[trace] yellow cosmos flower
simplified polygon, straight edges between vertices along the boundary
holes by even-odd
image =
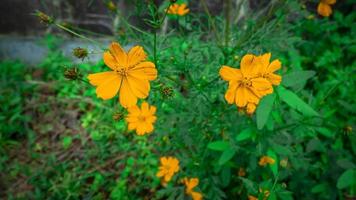
[[[119,92],[119,100],[121,105],[125,108],[136,105],[138,98],[144,99],[148,96],[150,89],[150,85],[149,81],[156,79],[157,75],[157,71],[153,62],[145,61],[147,56],[142,47],[140,46],[136,46],[130,49],[128,53],[126,53],[119,43],[113,42],[110,46],[108,51],[103,54],[104,63],[113,71],[102,72],[88,75],[89,82],[94,86],[96,86],[96,92],[97,96],[105,100],[113,98]]]
[[[275,160],[272,158],[268,156],[262,156],[259,161],[259,165],[262,166],[267,166],[265,165],[269,164],[271,165],[275,163]]]
[[[184,178],[183,181],[184,185],[185,183],[186,188],[185,193],[186,191],[186,194],[191,196],[193,200],[199,200],[203,199],[203,197],[201,193],[193,191],[193,190],[199,183],[199,179],[197,178],[193,178],[187,179],[189,178]]]
[[[256,196],[248,195],[248,200],[258,200],[258,198],[254,197]]]
[[[258,104],[261,97],[262,97],[273,92],[272,84],[266,79],[262,77],[259,77],[259,71],[260,67],[256,65],[256,60],[254,55],[248,54],[243,57],[240,64],[240,69],[236,69],[228,66],[222,66],[219,73],[222,79],[229,82],[229,86],[227,91],[225,95],[225,98],[230,105],[234,103],[239,107],[245,107],[249,103]]]
[[[154,130],[154,128],[153,124],[156,120],[155,111],[156,113],[156,107],[154,106],[150,106],[147,102],[143,102],[141,105],[141,109],[136,105],[132,106],[128,108],[128,112],[129,112],[126,118],[126,122],[128,123],[128,130],[136,130],[137,135],[142,135],[150,133]]]
[[[332,10],[331,5],[335,4],[336,2],[336,0],[320,0],[319,4],[318,5],[317,10],[318,14],[319,14],[324,17],[328,17],[332,14]]]
[[[259,72],[259,76],[265,78],[273,85],[279,85],[282,79],[280,75],[274,74],[274,72],[275,72],[281,68],[281,63],[278,59],[274,60],[270,63],[271,53],[267,53],[256,57],[257,61],[257,63],[259,66],[260,67]]]
[[[179,160],[173,157],[161,157],[160,160],[161,166],[160,164],[159,170],[156,175],[156,176],[160,178],[162,177],[162,180],[163,184],[167,183],[172,179],[173,175],[179,171]]]
[[[170,14],[182,16],[186,15],[190,11],[186,4],[184,3],[182,4],[172,4],[168,9],[167,13]]]

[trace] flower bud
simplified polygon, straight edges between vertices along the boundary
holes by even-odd
[[[54,23],[54,22],[53,18],[40,11],[36,11],[35,15],[39,18],[40,22],[46,25],[49,25]]]
[[[79,73],[78,68],[74,67],[75,68],[69,68],[65,69],[64,73],[64,77],[68,79],[69,80],[77,80],[81,78],[83,76]]]
[[[88,56],[88,52],[87,49],[86,49],[80,47],[76,47],[78,48],[73,49],[73,55],[78,58],[83,60],[85,58]]]

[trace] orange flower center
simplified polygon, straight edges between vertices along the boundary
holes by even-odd
[[[139,117],[138,115],[138,119],[141,123],[142,122],[146,121],[146,117],[141,115]]]
[[[122,76],[127,76],[128,74],[128,70],[125,68],[122,68],[114,70],[117,71],[115,72]]]
[[[252,82],[248,77],[247,79],[246,77],[242,79],[241,84],[243,86],[247,87],[251,87],[252,86]]]

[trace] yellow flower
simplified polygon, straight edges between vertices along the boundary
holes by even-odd
[[[172,4],[168,9],[167,13],[170,14],[183,16],[187,14],[190,10],[189,9],[185,3],[181,4]]]
[[[272,158],[268,156],[262,156],[259,161],[259,165],[262,166],[266,166],[267,164],[271,164],[271,165],[275,163],[275,160]]]
[[[159,170],[156,175],[156,176],[160,178],[163,177],[162,179],[162,183],[165,184],[171,180],[174,174],[178,172],[179,170],[179,160],[173,157],[161,157],[160,160],[161,166],[160,164]]]
[[[281,63],[278,59],[274,60],[270,63],[271,53],[266,53],[264,54],[256,57],[256,61],[258,64],[260,68],[259,71],[259,76],[265,78],[273,85],[279,85],[282,79],[280,75],[275,74],[273,73],[281,68]]]
[[[240,69],[236,69],[228,66],[222,66],[219,73],[222,79],[229,82],[229,86],[227,91],[225,95],[225,98],[230,105],[234,103],[239,107],[245,107],[249,103],[258,104],[261,97],[262,97],[273,92],[272,84],[266,79],[262,77],[259,77],[259,73],[258,71],[260,67],[256,65],[256,61],[255,56],[251,54],[246,54],[242,59],[240,65]]]
[[[184,185],[185,183],[186,189],[185,191],[187,195],[191,195],[192,199],[195,200],[199,200],[203,199],[202,194],[198,192],[193,191],[193,190],[199,183],[199,179],[197,178],[184,178],[183,181]]]
[[[244,168],[240,167],[239,169],[238,176],[243,177],[246,175],[246,172]]]
[[[254,197],[256,196],[248,195],[248,200],[258,200],[258,198]]]
[[[156,107],[154,106],[150,106],[147,102],[143,102],[141,105],[141,109],[136,105],[132,106],[128,108],[128,112],[129,112],[126,118],[126,120],[128,124],[128,130],[136,130],[137,135],[142,135],[150,133],[154,130],[154,128],[153,124],[156,120],[155,111],[156,113]]]
[[[137,98],[145,99],[148,95],[150,90],[150,85],[149,81],[156,79],[157,75],[157,71],[153,62],[145,61],[147,56],[142,47],[140,46],[136,46],[130,49],[128,53],[126,53],[119,43],[113,42],[110,46],[108,51],[103,54],[104,63],[113,71],[102,72],[88,75],[89,82],[94,86],[97,86],[96,91],[97,96],[105,100],[113,98],[119,92],[119,100],[121,105],[126,108],[137,104]]]
[[[319,14],[324,17],[328,17],[332,14],[332,10],[331,5],[335,4],[336,2],[336,0],[320,0],[319,4],[318,5],[317,10],[318,14]]]

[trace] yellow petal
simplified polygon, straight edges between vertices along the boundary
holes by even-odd
[[[281,62],[277,59],[275,60],[273,60],[269,65],[267,69],[267,71],[271,73],[272,72],[274,72],[280,69],[281,67]]]
[[[94,86],[99,86],[97,85],[102,84],[109,79],[113,79],[112,78],[117,76],[117,73],[116,73],[112,71],[107,71],[109,72],[102,72],[93,74],[89,74],[87,77],[89,80],[90,84],[92,84]]]
[[[143,102],[141,105],[141,112],[144,116],[145,115],[149,114],[149,104],[147,102]]]
[[[114,57],[110,52],[104,52],[103,57],[104,63],[111,69],[115,71],[119,66],[119,64]]]
[[[325,17],[329,17],[332,13],[332,9],[331,9],[330,5],[323,3],[319,3],[317,10],[320,15]]]
[[[198,192],[194,192],[194,190],[191,194],[193,200],[201,200],[202,198],[202,194]]]
[[[127,80],[131,90],[136,97],[141,98],[145,98],[148,96],[150,89],[150,85],[148,80],[136,78],[130,74],[129,75],[126,79]]]
[[[264,95],[259,96],[257,95],[256,94],[256,93],[254,89],[255,88],[250,87],[252,88],[247,88],[247,94],[246,92],[247,97],[247,101],[250,103],[258,104],[260,99],[259,98]]]
[[[230,104],[233,104],[235,99],[235,95],[238,84],[237,82],[232,82],[229,86],[229,87],[225,95],[225,97],[226,101]]]
[[[165,171],[163,170],[161,170],[157,172],[156,177],[163,177],[165,175]]]
[[[251,54],[246,54],[241,60],[240,64],[240,68],[242,73],[244,77],[251,77],[253,74],[253,69],[255,56]]]
[[[141,114],[141,112],[138,106],[136,105],[129,107],[128,110],[130,116],[137,116]]]
[[[127,108],[136,105],[137,101],[137,97],[135,96],[131,90],[127,80],[128,79],[124,78],[123,79],[120,91],[120,95],[119,100],[121,105],[125,108]]]
[[[138,124],[137,122],[129,122],[128,126],[128,130],[135,130],[137,128]]]
[[[112,77],[97,87],[96,92],[97,96],[105,100],[113,98],[118,92],[120,88],[122,78],[118,75]]]
[[[236,91],[235,98],[235,102],[238,107],[245,107],[247,103],[247,94],[248,96],[247,91],[248,93],[247,88],[243,87],[238,87]]]
[[[151,115],[154,115],[156,112],[156,107],[154,106],[150,106],[150,111],[149,111]]]
[[[242,75],[241,71],[238,69],[233,68],[228,66],[222,66],[220,69],[219,73],[222,79],[226,81],[237,80],[241,80],[243,76]]]
[[[269,81],[274,85],[279,85],[282,79],[283,78],[279,75],[274,74],[270,74],[268,78]]]
[[[155,64],[151,62],[147,61],[143,62],[142,62],[136,65],[134,68],[130,69],[130,74],[132,74],[134,76],[142,78],[149,80],[155,80],[157,77],[157,69],[155,68]]]
[[[133,66],[145,60],[147,56],[142,47],[140,46],[134,46],[133,49],[132,47],[128,53],[128,62],[129,66]]]
[[[146,122],[145,130],[146,128],[145,132],[147,133],[149,133],[153,132],[154,128],[154,127],[152,123],[148,123]]]
[[[323,3],[327,4],[332,5],[336,3],[336,0],[322,0]]]
[[[136,129],[137,136],[138,135],[144,135],[146,132],[146,128],[145,123],[139,123]]]
[[[271,56],[271,53],[266,53],[260,56],[259,57],[261,63],[259,63],[263,65],[261,66],[267,67],[269,64]]]
[[[251,80],[252,82],[252,87],[254,88],[259,92],[265,92],[265,94],[268,94],[273,92],[273,89],[271,84],[267,79],[263,78],[255,78]]]
[[[117,63],[123,68],[123,67],[127,67],[127,55],[123,48],[121,47],[119,43],[114,42],[110,45],[109,49],[111,53],[115,58]]]

